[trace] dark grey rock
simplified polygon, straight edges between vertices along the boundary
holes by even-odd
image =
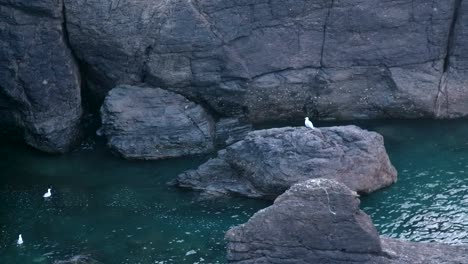
[[[296,184],[276,199],[273,205],[258,212],[244,224],[230,229],[226,234],[228,252],[227,256],[229,263],[247,264],[254,263],[292,263],[296,264],[321,263],[342,263],[405,264],[468,263],[468,247],[435,244],[414,243],[385,238],[380,238],[368,215],[359,209],[359,202],[358,195],[342,184],[332,180],[322,179],[313,179]]]
[[[468,116],[468,58],[466,50],[468,21],[466,1],[391,0],[387,1],[361,0],[346,1],[326,0],[239,0],[106,1],[94,0],[25,1],[15,0],[0,0],[1,27],[0,58],[4,62],[0,67],[0,127],[22,132],[29,144],[45,151],[65,152],[77,137],[78,125],[81,114],[80,79],[74,58],[79,59],[84,83],[90,93],[89,99],[101,102],[111,88],[124,84],[158,87],[176,92],[224,117],[244,117],[248,123],[297,119],[308,116],[318,119],[416,118],[455,118]]]
[[[454,22],[452,35],[448,42],[449,50],[449,55],[445,62],[445,72],[441,79],[436,105],[437,116],[441,118],[452,118],[465,117],[468,110],[468,44],[468,2],[457,0],[456,3],[457,8],[454,14]]]
[[[0,0],[0,7],[0,80],[0,128],[14,129],[18,134],[22,134],[25,140],[30,145],[45,152],[64,152],[70,149],[78,138],[81,113],[80,76],[76,63],[68,46],[64,21],[62,1],[53,1],[39,0],[33,1],[7,0]]]
[[[377,133],[364,130],[354,126],[320,128],[313,130],[306,128],[294,128],[290,127],[262,130],[250,132],[245,139],[234,144],[219,152],[217,157],[208,161],[195,170],[191,170],[179,175],[173,183],[179,186],[203,191],[214,194],[235,194],[250,197],[274,198],[282,193],[295,183],[314,178],[326,178],[338,180],[355,191],[368,193],[389,185],[396,181],[397,172],[390,162],[383,143],[383,137]]]
[[[114,2],[93,0],[65,0],[71,42],[79,58],[89,66],[88,81],[95,93],[102,95],[117,84],[142,82],[179,93],[197,102],[202,102],[221,115],[231,117],[245,116],[254,123],[302,118],[305,114],[322,119],[456,117],[466,116],[468,112],[464,90],[467,86],[464,72],[449,73],[450,65],[465,58],[465,29],[466,3],[455,0],[440,1],[412,0],[397,0],[378,2],[371,0],[354,0],[350,2],[327,0],[266,1],[262,0],[239,1],[221,0],[181,0],[152,2],[124,0]],[[452,62],[447,64],[449,53]]]
[[[223,147],[234,143],[243,139],[252,129],[252,125],[245,123],[241,121],[237,118],[221,118],[216,124],[215,135],[216,133],[216,145]]]
[[[212,151],[214,143],[214,123],[210,115],[206,113],[202,107],[177,94],[157,88],[127,86],[123,85],[115,88],[110,91],[101,109],[102,125],[101,131],[107,138],[109,147],[118,154],[129,159],[159,159],[206,153]]]

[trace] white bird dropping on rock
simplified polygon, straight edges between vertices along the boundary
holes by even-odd
[[[22,235],[20,233],[17,241],[17,245],[22,245],[23,243]]]
[[[45,198],[47,198],[51,197],[51,189],[49,188],[47,192],[42,196]]]
[[[306,118],[305,116],[305,126],[312,129],[316,129],[315,128],[312,123],[307,116]]]

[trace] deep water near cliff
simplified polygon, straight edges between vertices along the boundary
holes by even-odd
[[[46,155],[19,145],[0,143],[0,263],[48,263],[77,254],[90,254],[104,263],[225,263],[224,232],[230,227],[244,222],[255,212],[269,205],[267,201],[236,198],[199,201],[197,193],[190,192],[167,186],[166,182],[184,170],[195,167],[205,161],[208,157],[147,162],[129,162],[112,156],[105,148],[103,142],[88,141],[80,150],[63,156]],[[420,121],[369,121],[349,122],[378,132],[384,135],[387,150],[399,173],[399,181],[389,188],[364,197],[361,207],[370,215],[382,235],[417,241],[435,241],[453,244],[468,243],[468,137],[468,124],[467,120],[451,121]],[[53,189],[53,198],[44,202],[42,195],[50,185]],[[19,233],[23,234],[25,245],[17,248],[15,241]],[[319,126],[327,126],[333,123],[318,123]],[[191,249],[197,253],[186,256]]]

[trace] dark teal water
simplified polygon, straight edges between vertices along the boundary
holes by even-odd
[[[101,144],[87,144],[80,150],[64,156],[50,156],[16,145],[1,143],[0,153],[0,263],[48,263],[77,254],[89,254],[106,263],[224,263],[225,247],[223,240],[224,232],[230,227],[244,222],[255,212],[270,204],[264,201],[235,198],[227,198],[207,201],[199,199],[196,193],[166,186],[166,182],[184,170],[196,167],[208,158],[203,157],[155,162],[130,162],[113,157]],[[380,232],[388,236],[417,241],[436,241],[454,244],[468,243],[468,121],[375,121],[354,123],[385,135],[386,146],[392,161],[399,171],[399,182],[391,187],[363,198],[362,208],[371,215]],[[53,197],[46,201],[41,196],[50,185],[53,189]],[[16,246],[16,239],[21,232],[26,243],[21,247]],[[197,253],[186,256],[191,249]]]
[[[438,242],[453,244],[468,244],[468,120],[463,120],[453,121],[394,121],[381,124],[369,124],[369,128],[380,133],[385,137],[386,147],[392,162],[397,169],[399,174],[398,182],[391,187],[363,198],[361,207],[371,216],[379,231],[387,236],[415,241]]]

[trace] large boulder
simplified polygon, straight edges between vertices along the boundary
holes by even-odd
[[[101,110],[102,126],[101,131],[107,138],[109,147],[115,152],[128,159],[159,159],[206,153],[213,150],[214,142],[214,123],[210,115],[200,106],[177,94],[157,88],[126,86],[120,86],[111,90],[106,98]]]
[[[438,244],[432,244],[414,243],[385,238],[380,238],[369,216],[359,209],[359,202],[358,195],[343,184],[328,179],[312,179],[295,185],[276,199],[273,205],[258,212],[244,224],[230,229],[226,234],[225,238],[228,243],[228,263],[246,264],[261,263],[292,263],[297,264],[320,263],[334,264],[345,263],[403,264],[440,264],[451,263],[455,264],[468,263],[468,247],[461,247]]]
[[[213,194],[234,194],[250,197],[275,198],[294,184],[298,182],[313,178],[327,178],[337,180],[345,184],[354,191],[368,193],[389,185],[396,181],[397,173],[395,169],[391,164],[384,146],[383,137],[377,133],[364,130],[354,126],[341,126],[316,129],[287,127],[255,131],[251,132],[242,140],[219,152],[217,157],[209,160],[197,169],[188,171],[178,176],[173,183],[179,186],[200,190]]]
[[[28,144],[38,149],[48,152],[64,152],[70,149],[79,137],[79,125],[82,112],[80,90],[80,74],[76,62],[68,45],[62,1],[37,0],[33,1],[9,0],[0,0],[0,7],[0,130],[10,130],[16,135],[20,134]]]

